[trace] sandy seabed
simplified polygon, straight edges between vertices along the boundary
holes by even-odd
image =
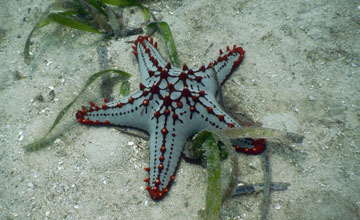
[[[241,65],[223,87],[224,98],[227,110],[234,118],[240,119],[245,115],[264,127],[299,133],[305,137],[302,145],[280,146],[269,146],[272,175],[272,180],[290,183],[289,190],[272,192],[269,216],[270,220],[295,219],[335,220],[340,219],[353,220],[360,219],[360,12],[360,2],[355,0],[340,1],[314,0],[289,1],[271,0],[207,1],[150,1],[146,4],[159,20],[166,21],[170,26],[173,33],[181,62],[195,68],[218,57],[218,50],[234,44],[241,45],[246,51],[246,57]],[[104,43],[98,35],[86,33],[51,24],[34,34],[31,47],[32,61],[30,65],[25,64],[22,52],[28,35],[42,13],[53,1],[30,0],[26,1],[3,1],[0,11],[0,219],[171,219],[175,220],[198,219],[205,203],[206,171],[203,167],[182,160],[169,194],[161,202],[154,202],[143,189],[145,185],[142,180],[148,174],[142,169],[148,166],[149,154],[146,139],[127,135],[115,128],[83,126],[75,122],[74,112],[90,100],[101,101],[100,83],[92,85],[69,112],[56,130],[62,134],[44,149],[30,153],[24,151],[23,146],[40,137],[48,130],[57,115],[79,92],[90,75],[100,69],[97,47]],[[135,74],[130,79],[131,91],[136,91],[139,81],[138,66],[127,41],[135,40],[137,36],[106,42],[109,66]],[[260,205],[263,197],[260,192],[230,199],[223,206],[221,219],[258,219]],[[240,170],[239,182],[248,183],[262,182],[261,156],[238,155]],[[131,14],[127,8],[124,13],[126,24],[135,28],[144,24],[141,10],[134,8]],[[155,36],[161,48],[162,40]],[[117,96],[118,92],[115,88],[113,96]]]

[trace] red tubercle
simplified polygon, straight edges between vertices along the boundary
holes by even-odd
[[[221,54],[222,56],[223,52],[220,48],[219,53],[220,56]]]
[[[139,88],[140,90],[144,90],[146,87],[141,83],[139,83]]]
[[[167,116],[170,114],[170,110],[169,109],[165,109],[164,111],[164,115]]]
[[[224,121],[224,115],[218,115],[218,119],[221,121]]]
[[[165,67],[165,68],[169,70],[170,68],[171,70],[171,63],[169,61]]]
[[[163,153],[165,153],[166,149],[167,148],[163,145],[162,147],[161,145],[160,151]]]
[[[145,38],[145,40],[148,39],[148,36],[144,35],[146,36],[138,36],[138,37],[134,42],[134,44],[136,44],[140,42],[141,43],[143,43]]]
[[[227,55],[223,55],[225,56],[219,56],[217,60],[217,62],[220,62],[228,60],[227,59]]]
[[[88,125],[92,124],[92,121],[88,119],[86,119],[82,121],[82,123]]]
[[[168,132],[167,128],[165,127],[161,129],[161,133],[164,135],[166,135]]]
[[[205,70],[205,67],[206,66],[202,65],[199,70],[202,72],[206,71]]]
[[[102,104],[102,109],[106,110],[108,107],[106,104]]]
[[[83,111],[78,110],[80,111],[77,111],[76,115],[75,115],[78,122],[82,123],[84,115],[82,112]]]
[[[199,96],[194,95],[193,94],[192,99],[194,102],[198,102],[199,100]]]
[[[191,93],[189,89],[185,86],[184,86],[183,90],[181,92],[181,96],[184,97],[190,97],[191,95]]]
[[[160,115],[160,112],[159,111],[155,111],[154,114],[154,115],[157,119]]]
[[[233,128],[235,124],[236,123],[229,123],[227,124],[229,128]]]
[[[152,57],[154,56],[150,54],[148,56],[150,61],[154,64],[153,65],[157,67],[158,66],[158,62],[156,58]]]
[[[173,101],[170,96],[169,94],[166,94],[164,98],[163,96],[163,105],[167,107],[166,108],[171,105]],[[168,110],[167,108],[164,112],[167,110]]]
[[[168,77],[169,75],[167,70],[163,69],[164,70],[161,70],[160,74],[160,78],[164,79]]]
[[[121,108],[124,104],[125,103],[119,102],[117,103],[117,107]]]
[[[177,77],[184,82],[185,82],[188,77],[188,76],[185,72],[181,72],[179,76]]]
[[[144,99],[142,103],[144,106],[148,106],[149,102],[149,100],[145,99]]]
[[[183,104],[180,100],[178,103],[177,101],[177,106],[178,108],[182,108],[183,106]]]
[[[87,114],[87,110],[86,109],[82,109],[81,112],[82,115],[86,115]]]
[[[233,68],[239,66],[242,60],[242,57],[238,57],[240,58],[233,63]]]
[[[195,80],[200,83],[203,78],[202,76],[197,76],[196,75]]]
[[[133,105],[134,99],[133,97],[129,97],[128,100],[128,101],[131,105],[132,103]]]
[[[158,178],[157,178],[154,183],[156,187],[157,186],[158,187],[161,183],[160,179]]]
[[[145,90],[143,90],[142,96],[147,96],[149,93],[149,91]]]
[[[107,103],[110,101],[106,98],[104,98],[104,102]]]
[[[90,107],[96,107],[96,104],[92,101],[91,101],[88,103],[92,106]]]
[[[136,40],[135,39],[133,43],[136,45],[138,43],[141,36],[138,36]]]

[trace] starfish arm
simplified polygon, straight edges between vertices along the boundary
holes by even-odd
[[[173,114],[167,115],[162,115],[157,118],[152,119],[156,121],[156,125],[150,133],[150,141],[149,145],[150,149],[150,166],[148,169],[150,178],[144,180],[149,183],[148,190],[151,198],[155,200],[159,200],[163,198],[167,193],[171,185],[175,178],[175,174],[185,142],[187,137],[182,135],[181,131],[176,129],[182,129],[179,127],[175,126],[175,123],[181,123],[172,117],[169,117]]]
[[[134,42],[135,45],[133,47],[134,51],[132,52],[137,56],[138,60],[141,77],[141,81],[143,82],[150,77],[154,75],[154,73],[157,73],[161,71],[161,69],[164,69],[167,64],[166,63],[160,54],[157,49],[157,42],[153,42],[152,38],[149,39],[148,37],[139,36]]]
[[[205,97],[200,97],[199,101],[196,106],[197,114],[194,115],[193,120],[193,124],[196,124],[199,130],[195,132],[197,132],[203,129],[208,128],[221,129],[237,127],[241,127],[235,120],[221,109],[214,96],[208,95],[203,96]],[[261,153],[265,150],[266,146],[265,140],[263,139],[240,138],[238,139],[232,140],[233,146],[236,150],[236,151],[248,154],[257,154]]]
[[[237,47],[235,44],[231,50],[228,46],[227,49],[227,53],[223,54],[222,50],[220,50],[220,56],[216,59],[218,60],[214,61],[213,68],[216,72],[218,81],[220,85],[223,85],[224,83],[229,77],[235,68],[237,68],[241,62],[244,56],[245,52],[241,47]]]
[[[204,88],[206,84],[206,89],[209,94],[214,95],[218,89],[218,84],[223,85],[227,78],[229,78],[234,69],[239,66],[244,56],[245,52],[241,47],[237,47],[234,44],[233,49],[227,48],[227,54],[223,54],[222,50],[220,50],[220,55],[216,61],[209,63],[206,68],[204,65],[196,69],[192,69],[188,70],[187,66],[184,64],[183,70],[188,76],[192,80],[189,84],[197,85],[202,85]],[[218,81],[217,83],[216,78]]]
[[[107,102],[99,106],[96,105],[92,102],[90,102],[91,106],[90,108],[80,110],[76,113],[76,117],[79,122],[84,124],[103,125],[116,125],[121,126],[132,127],[148,131],[148,125],[147,121],[149,116],[147,107],[143,100],[144,95],[142,91],[140,91],[128,96],[112,102]]]

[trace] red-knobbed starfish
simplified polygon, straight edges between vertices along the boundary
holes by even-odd
[[[185,142],[189,137],[206,128],[222,129],[224,128],[241,127],[238,123],[222,110],[215,97],[219,83],[223,84],[233,71],[241,62],[245,53],[243,49],[235,45],[231,48],[227,47],[224,54],[220,49],[220,56],[208,65],[195,69],[190,69],[185,65],[180,69],[172,66],[170,62],[166,63],[157,50],[157,43],[145,36],[140,36],[134,41],[133,52],[138,60],[141,77],[139,91],[127,97],[111,102],[106,101],[100,107],[90,102],[91,108],[80,110],[76,113],[76,117],[79,122],[88,125],[111,125],[132,127],[147,131],[150,135],[150,167],[144,169],[149,171],[150,177],[144,180],[150,184],[146,187],[152,199],[159,200],[166,195],[175,177],[176,170]],[[261,153],[265,148],[265,139],[254,140],[250,139],[243,139],[240,145],[234,146],[237,151],[253,154]]]

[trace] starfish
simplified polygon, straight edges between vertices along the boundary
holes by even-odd
[[[76,113],[77,122],[87,125],[109,125],[131,127],[147,131],[150,136],[149,144],[150,148],[150,166],[144,169],[149,172],[149,177],[143,180],[149,184],[146,188],[153,200],[161,200],[166,194],[175,178],[175,174],[184,145],[188,138],[205,128],[222,129],[226,128],[241,127],[235,120],[222,110],[215,97],[220,84],[223,84],[233,71],[242,62],[245,52],[242,48],[235,45],[231,48],[227,47],[225,53],[220,50],[220,55],[215,61],[196,69],[189,69],[185,63],[181,69],[172,66],[170,62],[165,62],[157,49],[157,43],[147,36],[139,36],[132,47],[133,53],[137,58],[141,76],[141,81],[138,91],[126,97],[110,102],[106,98],[104,104],[99,106],[90,101],[91,107],[80,110]],[[262,152],[266,145],[264,139],[255,140],[247,138],[238,141],[234,147],[238,151],[250,154],[257,154]]]

